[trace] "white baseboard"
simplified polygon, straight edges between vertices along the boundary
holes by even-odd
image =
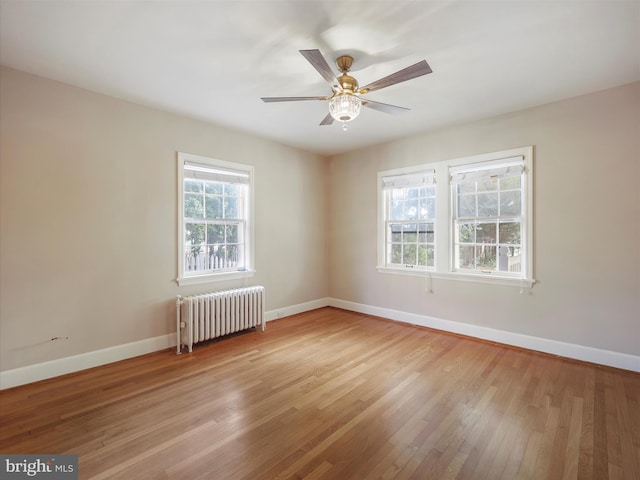
[[[83,370],[172,347],[176,345],[176,335],[174,333],[117,346],[58,359],[0,372],[0,390]]]
[[[134,357],[176,346],[176,333],[171,333],[165,335],[113,347],[40,363],[5,371],[0,371],[0,390],[38,381]],[[327,306],[329,302],[327,298],[317,300],[265,312],[265,318],[267,322],[273,320]]]
[[[272,310],[265,313],[265,318],[267,322],[278,319],[312,310],[328,306],[329,302],[328,297],[316,300],[273,310]]]
[[[447,320],[385,308],[365,305],[329,297],[328,302],[329,306],[371,315],[393,320],[491,341],[569,358],[632,371],[640,372],[640,356],[601,349],[505,331]]]
[[[584,346],[457,322],[385,308],[365,305],[334,298],[324,298],[273,310],[264,313],[267,322],[292,315],[328,306],[376,316],[388,319],[459,334],[589,362],[633,371],[640,372],[640,356],[627,354]],[[176,346],[176,333],[171,333],[165,335],[113,347],[0,372],[0,390],[38,381],[122,360]]]

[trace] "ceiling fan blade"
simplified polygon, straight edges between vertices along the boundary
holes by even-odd
[[[333,123],[334,119],[331,115],[330,112],[321,122],[319,125],[321,126],[330,125]]]
[[[323,56],[319,50],[314,49],[312,50],[301,50],[299,51],[320,74],[323,78],[333,86],[339,87],[339,83],[332,70]]]
[[[431,73],[432,69],[425,60],[423,60],[413,65],[405,68],[383,78],[373,82],[359,89],[359,93],[366,93],[377,90],[399,83],[424,75]]]
[[[327,100],[329,97],[318,96],[313,97],[261,97],[262,101],[267,103],[272,102],[281,102],[296,101],[319,100]]]
[[[362,99],[362,105],[375,110],[390,114],[401,114],[411,110],[409,108],[392,105],[374,101],[366,99]]]

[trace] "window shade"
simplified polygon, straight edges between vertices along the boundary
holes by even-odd
[[[224,169],[215,168],[210,166],[189,162],[184,162],[184,178],[203,180],[224,182],[242,184],[249,184],[249,174],[240,170]]]
[[[388,176],[382,178],[383,188],[385,190],[389,189],[413,187],[421,187],[435,184],[435,170],[424,171],[424,172],[401,175]]]
[[[472,165],[466,165],[462,167],[452,167],[450,170],[451,182],[455,184],[457,183],[468,182],[492,178],[500,178],[512,176],[518,176],[522,174],[524,170],[524,157],[518,156],[489,162],[485,162]]]

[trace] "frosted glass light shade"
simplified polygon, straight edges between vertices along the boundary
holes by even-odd
[[[329,107],[330,113],[333,118],[338,121],[347,122],[353,120],[359,115],[361,108],[361,99],[353,94],[343,93],[338,95],[337,95],[330,100]]]

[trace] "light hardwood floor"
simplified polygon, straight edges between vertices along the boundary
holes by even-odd
[[[252,331],[195,347],[194,353],[177,356],[171,351],[164,351],[73,374],[0,392],[0,453],[78,453],[81,479],[380,479],[640,479],[640,374],[562,359],[335,309],[325,308],[269,323],[266,333]]]

